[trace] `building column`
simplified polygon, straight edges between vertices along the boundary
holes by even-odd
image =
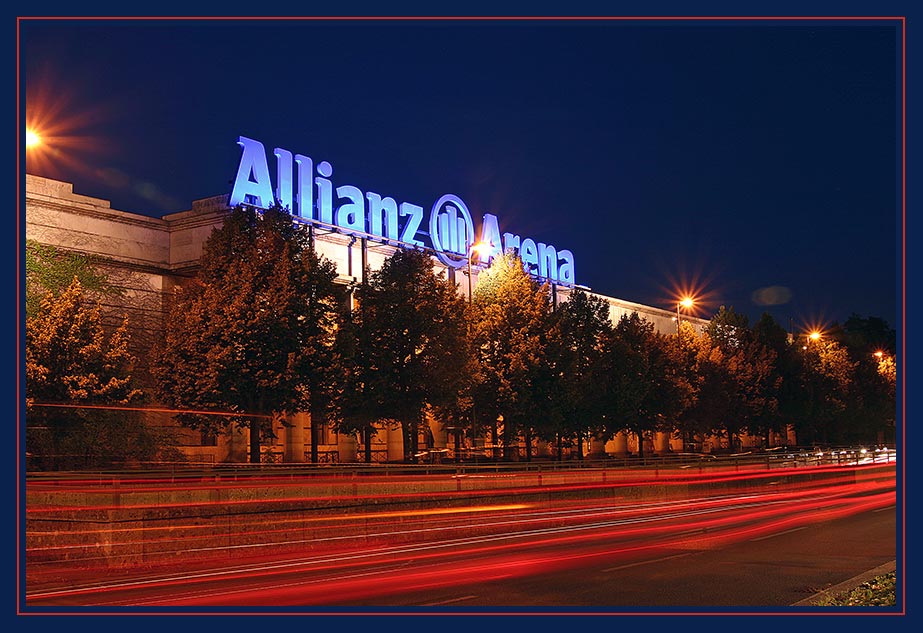
[[[587,457],[592,458],[604,458],[606,455],[606,451],[607,437],[603,435],[592,434],[588,440],[588,450]]]
[[[284,426],[284,451],[283,460],[287,463],[301,463],[305,462],[305,428],[310,429],[310,414],[301,412],[287,417],[286,422],[292,426]]]
[[[433,440],[433,449],[442,449],[447,448],[448,432],[443,423],[437,420],[428,411],[426,415],[426,420],[432,434]]]
[[[233,422],[229,427],[227,432],[219,436],[219,438],[224,438],[224,451],[219,453],[220,457],[219,461],[227,463],[244,463],[248,461],[249,441],[249,428],[245,426],[240,426]]]
[[[387,461],[392,462],[404,462],[404,453],[402,429],[400,425],[389,426],[385,430],[387,446]]]
[[[352,463],[357,461],[358,438],[353,434],[341,433],[337,433],[337,441],[338,463]]]
[[[627,434],[623,431],[619,431],[606,445],[606,452],[618,457],[624,457],[629,454],[628,443],[628,439]]]
[[[668,454],[670,451],[670,433],[659,431],[654,433],[654,453],[661,455]]]

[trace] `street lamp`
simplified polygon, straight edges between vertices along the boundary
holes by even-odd
[[[690,297],[686,296],[680,300],[677,304],[677,315],[676,319],[677,323],[677,334],[681,333],[680,332],[680,307],[688,310],[694,306],[694,300]]]
[[[472,300],[473,293],[472,282],[472,274],[471,261],[475,253],[482,249],[486,245],[482,242],[478,242],[471,245],[468,252],[467,264],[468,286],[468,294],[469,304]]]
[[[35,130],[31,129],[26,129],[26,148],[29,149],[38,145],[41,143],[41,138],[39,134]]]
[[[487,245],[482,242],[478,242],[471,245],[468,250],[467,265],[468,287],[468,299],[470,304],[473,299],[473,286],[471,260],[476,253]],[[456,462],[460,461],[461,444],[460,431],[457,425],[454,430],[455,450],[455,458]],[[473,431],[475,424],[474,395],[472,392],[471,417],[471,425]],[[468,325],[470,334],[470,322]]]
[[[815,330],[807,334],[806,338],[807,344],[802,348],[806,350],[811,342],[815,342],[819,340],[822,336],[820,332]]]

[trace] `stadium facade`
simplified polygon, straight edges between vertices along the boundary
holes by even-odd
[[[422,245],[432,251],[435,270],[457,281],[460,293],[469,293],[466,246],[473,241],[473,224],[460,198],[445,195],[433,206],[428,231],[420,231],[435,243],[424,244],[408,228],[408,222],[423,223],[422,207],[344,185],[335,189],[340,200],[351,195],[357,208],[351,213],[347,203],[334,210],[329,200],[333,187],[324,183],[331,170],[323,163],[308,168],[317,185],[303,187],[317,193],[317,200],[307,200],[292,183],[308,160],[303,156],[280,156],[280,166],[287,157],[298,167],[287,172],[281,167],[278,187],[269,190],[256,148],[249,160],[242,136],[244,154],[235,188],[228,194],[195,201],[187,211],[155,217],[113,209],[109,201],[75,193],[73,184],[32,175],[26,175],[26,239],[71,252],[90,255],[121,293],[103,300],[104,312],[112,319],[130,318],[133,351],[138,359],[137,375],[149,376],[150,353],[162,333],[172,290],[195,275],[205,242],[235,204],[264,204],[266,196],[293,202],[293,216],[311,225],[318,253],[336,264],[339,284],[357,284],[367,268],[375,271],[396,248]],[[535,274],[551,282],[555,301],[565,301],[574,288],[574,258],[570,252],[507,233],[500,236],[494,216],[484,216],[481,239],[497,251],[510,245],[527,251]],[[248,461],[248,430],[239,428],[219,438],[176,426],[168,413],[147,413],[148,423],[170,428],[181,451],[189,461],[211,463]],[[274,430],[276,437],[263,447],[263,461],[302,462],[311,460],[311,418],[306,412],[291,416]],[[321,424],[316,452],[322,462],[355,462],[364,449],[355,437],[341,434]],[[636,312],[662,332],[676,332],[676,312],[596,294],[608,303],[610,319],[616,323],[623,315]],[[372,456],[377,461],[401,461],[404,456],[401,431],[382,428],[372,440]],[[588,442],[586,449],[589,455],[626,455],[636,451],[635,439],[623,434]],[[434,453],[454,458],[454,437],[438,420],[430,420],[429,444]],[[644,453],[680,452],[689,448],[666,432],[650,438]],[[465,438],[466,455],[484,454],[484,438]],[[470,269],[472,287],[477,284],[477,275],[493,253],[487,252]],[[698,451],[722,449],[719,438],[705,438]],[[533,455],[550,454],[551,446],[538,445]],[[689,316],[689,321],[700,330],[708,322]],[[299,213],[299,207],[311,210],[311,218]],[[788,438],[781,437],[772,443],[784,444]]]

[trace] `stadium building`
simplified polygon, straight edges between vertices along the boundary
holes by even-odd
[[[336,263],[339,284],[357,284],[367,268],[375,271],[396,248],[421,245],[433,252],[435,269],[456,281],[460,292],[467,294],[490,256],[514,246],[535,274],[551,282],[555,302],[565,301],[573,289],[573,254],[508,232],[501,237],[496,218],[485,214],[480,241],[490,244],[495,253],[482,253],[469,269],[466,248],[473,241],[474,225],[464,203],[455,196],[444,196],[433,206],[427,231],[415,232],[424,221],[423,207],[347,186],[334,187],[327,179],[330,166],[296,154],[286,168],[284,150],[275,150],[280,164],[277,188],[271,190],[261,147],[249,149],[241,136],[243,152],[239,174],[232,193],[192,202],[191,209],[157,218],[111,208],[109,201],[75,193],[73,184],[32,175],[26,175],[26,239],[90,257],[121,292],[102,301],[109,318],[130,317],[133,352],[138,359],[137,375],[148,375],[150,352],[163,330],[166,308],[173,290],[195,275],[205,242],[233,207],[240,203],[267,207],[272,197],[293,209],[293,217],[312,226],[317,253]],[[170,428],[181,451],[191,463],[248,462],[249,433],[245,427],[217,437],[176,426],[168,413],[146,413],[147,423]],[[275,438],[263,446],[263,462],[311,462],[311,419],[306,412],[289,418],[275,429]],[[352,462],[360,460],[365,448],[355,437],[337,433],[321,423],[316,453],[322,462]],[[598,295],[609,304],[610,319],[616,323],[623,315],[636,312],[662,332],[676,332],[677,312]],[[404,458],[402,432],[383,428],[373,437],[371,451],[375,462],[400,461]],[[614,437],[588,441],[586,454],[623,456],[638,451],[635,439],[620,433]],[[451,430],[430,419],[430,454],[453,460],[455,443]],[[644,454],[682,452],[691,449],[666,432],[647,439]],[[485,438],[464,438],[465,455],[485,454]],[[710,451],[725,448],[718,438],[706,438],[692,450]],[[550,455],[551,447],[540,444],[533,449],[534,456]],[[348,202],[333,208],[333,191]],[[708,322],[688,316],[699,331]],[[773,439],[772,445],[794,443],[781,436]],[[759,438],[743,438],[743,446],[759,444]],[[306,184],[305,168],[316,184]]]

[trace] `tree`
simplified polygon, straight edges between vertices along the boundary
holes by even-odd
[[[638,438],[639,455],[643,456],[644,435],[663,430],[672,431],[674,421],[689,404],[690,387],[683,379],[679,364],[666,335],[656,332],[652,323],[641,317],[635,312],[621,317],[615,327],[608,345],[607,357],[610,382],[606,385],[608,416],[619,429],[634,433]]]
[[[800,442],[829,444],[843,441],[844,437],[842,426],[849,402],[850,389],[857,363],[851,360],[847,349],[832,339],[823,338],[806,345],[801,356],[801,384],[803,392],[803,407],[796,426]]]
[[[369,274],[367,283],[360,285],[356,293],[358,306],[344,329],[350,352],[343,357],[347,363],[345,397],[341,410],[343,431],[369,431],[372,422],[384,420],[400,424],[403,432],[405,459],[415,461],[418,450],[419,431],[429,409],[451,408],[465,379],[458,372],[467,365],[465,303],[454,284],[444,277],[435,275],[432,257],[420,250],[398,249],[385,262],[380,269]]]
[[[528,459],[530,454],[532,429],[546,417],[551,406],[550,367],[548,360],[548,338],[550,330],[551,301],[549,285],[541,285],[525,271],[522,260],[511,251],[493,259],[490,267],[482,273],[473,297],[472,335],[482,378],[475,394],[475,404],[480,419],[488,421],[495,439],[498,434],[497,423],[502,416],[502,441],[506,458],[512,458],[512,452],[520,434],[525,435]]]
[[[672,353],[677,369],[677,379],[686,389],[686,405],[676,419],[676,431],[683,437],[684,449],[711,432],[710,418],[704,417],[704,408],[698,405],[705,382],[705,372],[702,365],[707,359],[712,346],[710,338],[705,334],[699,334],[691,323],[681,322],[679,326],[677,336],[672,337],[673,349]]]
[[[90,256],[61,250],[53,246],[42,244],[34,240],[26,240],[25,256],[26,288],[26,316],[35,315],[39,310],[42,300],[49,295],[57,295],[69,287],[75,278],[79,281],[84,295],[89,294],[111,295],[119,292],[102,273],[97,270],[94,260]]]
[[[865,358],[879,351],[883,351],[893,356],[896,350],[896,332],[885,320],[878,317],[872,317],[864,318],[854,313],[848,318],[843,327],[843,343],[851,353],[854,360]]]
[[[252,207],[238,207],[229,214],[221,228],[214,230],[204,247],[198,278],[177,293],[155,369],[161,399],[177,409],[228,412],[227,417],[184,412],[176,416],[182,424],[210,432],[226,431],[234,421],[250,428],[250,462],[259,463],[262,436],[271,432],[274,417],[310,410],[322,397],[327,368],[331,365],[339,293],[335,286],[335,265],[317,255],[305,229],[295,224],[287,211],[277,206],[260,213]]]
[[[32,463],[42,468],[57,468],[81,465],[96,466],[126,459],[143,459],[151,457],[159,448],[156,440],[135,415],[121,410],[114,414],[105,407],[140,403],[143,393],[134,386],[132,371],[135,360],[128,350],[128,322],[126,318],[116,330],[107,333],[101,323],[100,308],[85,305],[82,285],[76,277],[59,295],[48,293],[42,299],[36,312],[26,318],[26,376],[27,450],[33,457]]]
[[[882,319],[874,317],[863,318],[853,313],[844,325],[842,339],[855,366],[847,410],[848,414],[843,424],[844,440],[853,443],[893,441],[897,414],[896,393],[896,332]]]
[[[703,380],[697,405],[703,417],[711,420],[713,432],[727,437],[730,445],[735,448],[739,443],[738,437],[744,430],[762,435],[765,421],[771,419],[777,408],[776,391],[780,384],[775,368],[776,353],[761,343],[749,328],[747,317],[723,306],[704,329],[713,347],[700,365]]]
[[[765,434],[767,446],[769,445],[771,432],[786,433],[788,425],[794,417],[792,413],[794,403],[798,400],[799,383],[798,378],[798,349],[790,339],[788,332],[767,313],[763,313],[760,319],[753,327],[753,336],[758,343],[774,353],[772,374],[774,378],[767,386],[766,396],[775,400],[777,406],[758,412],[755,417],[757,430]]]
[[[705,332],[714,344],[726,351],[737,349],[747,341],[750,335],[749,326],[749,321],[746,315],[736,312],[733,307],[727,308],[722,305],[705,328]]]
[[[612,432],[604,423],[605,410],[602,386],[605,380],[604,359],[604,344],[611,332],[608,302],[577,287],[554,313],[549,355],[554,383],[551,387],[554,398],[556,416],[549,416],[550,420],[558,423],[543,427],[541,435],[558,441],[558,455],[561,456],[562,440],[566,435],[581,438],[587,432],[601,435]],[[578,439],[578,455],[582,457],[581,443]]]

